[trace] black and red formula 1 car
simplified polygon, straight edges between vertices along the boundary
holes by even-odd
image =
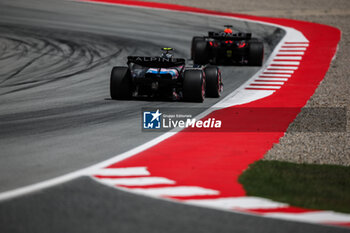
[[[263,62],[264,50],[264,46],[262,41],[256,38],[252,38],[252,33],[245,33],[241,32],[233,33],[230,25],[225,25],[226,29],[221,32],[208,32],[208,36],[200,37],[193,37],[191,51],[191,56],[195,64],[204,64],[233,65],[261,66]]]
[[[127,99],[133,97],[169,97],[175,100],[183,100],[197,102],[203,102],[204,97],[219,97],[223,88],[221,77],[221,73],[218,67],[214,66],[202,66],[186,67],[184,58],[174,58],[172,52],[173,48],[162,48],[163,52],[160,57],[129,56],[127,66],[123,67],[118,66],[113,68],[110,79],[110,94],[112,99]]]

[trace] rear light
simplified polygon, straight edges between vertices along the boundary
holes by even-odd
[[[209,45],[212,47],[218,47],[218,43],[215,41],[209,41]]]
[[[237,43],[238,48],[242,48],[246,47],[246,43],[244,41],[240,41],[242,42]]]

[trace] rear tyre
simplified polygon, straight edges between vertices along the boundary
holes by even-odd
[[[194,37],[192,41],[191,55],[194,62],[194,64],[203,65],[208,63],[209,61],[208,54],[208,50],[207,43],[205,39],[200,37]]]
[[[205,81],[202,70],[186,70],[184,74],[183,87],[183,94],[184,100],[192,102],[203,102],[205,97]]]
[[[113,67],[111,74],[110,81],[110,95],[112,99],[129,99],[131,96],[131,76],[130,71],[128,67]]]
[[[249,52],[248,57],[248,65],[251,66],[262,66],[263,63],[264,49],[263,43],[260,41],[254,40],[250,40]]]
[[[212,97],[216,98],[220,97],[222,86],[221,73],[218,67],[214,66],[208,66],[210,67],[206,67],[204,71],[205,72],[206,86],[206,97]]]

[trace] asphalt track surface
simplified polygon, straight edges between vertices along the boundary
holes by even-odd
[[[0,109],[0,145],[1,151],[0,173],[0,192],[55,177],[90,165],[126,151],[159,135],[141,132],[141,107],[169,107],[204,108],[209,107],[220,99],[207,99],[202,104],[152,100],[118,101],[109,100],[109,75],[113,66],[125,64],[127,55],[160,55],[160,47],[175,47],[177,56],[188,58],[191,39],[193,35],[200,35],[211,29],[220,29],[228,20],[210,17],[130,8],[61,1],[2,1],[0,16],[1,48]],[[232,92],[257,71],[258,67],[223,67],[224,96]],[[253,30],[258,37],[271,37],[274,28],[240,22],[235,22],[236,29]],[[270,46],[266,44],[266,54],[271,51]],[[193,115],[200,112],[193,108]]]
[[[109,76],[112,66],[123,64],[127,55],[159,55],[159,47],[175,47],[177,56],[188,58],[191,38],[209,30],[218,30],[228,23],[227,19],[182,13],[51,0],[47,1],[14,1],[2,0],[0,4],[0,77],[0,192],[5,191],[46,180],[92,165],[133,148],[156,137],[160,133],[142,133],[140,127],[141,107],[187,107],[194,116],[215,103],[220,99],[206,99],[203,104],[152,100],[113,101],[109,99]],[[0,232],[180,232],[340,232],[346,229],[268,219],[182,205],[127,193],[102,186],[87,178],[80,179],[35,193],[0,203]],[[257,71],[258,67],[222,67],[224,86],[223,97],[236,89]],[[265,58],[282,35],[272,27],[230,20],[237,30],[253,31],[256,36],[265,39]]]

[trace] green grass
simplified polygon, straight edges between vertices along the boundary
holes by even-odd
[[[350,213],[350,167],[331,165],[293,164],[295,163],[272,161],[266,161],[262,160],[250,165],[248,169],[239,177],[239,181],[244,187],[248,196],[258,196],[268,198],[276,201],[288,203],[295,206],[314,209],[327,210]]]

